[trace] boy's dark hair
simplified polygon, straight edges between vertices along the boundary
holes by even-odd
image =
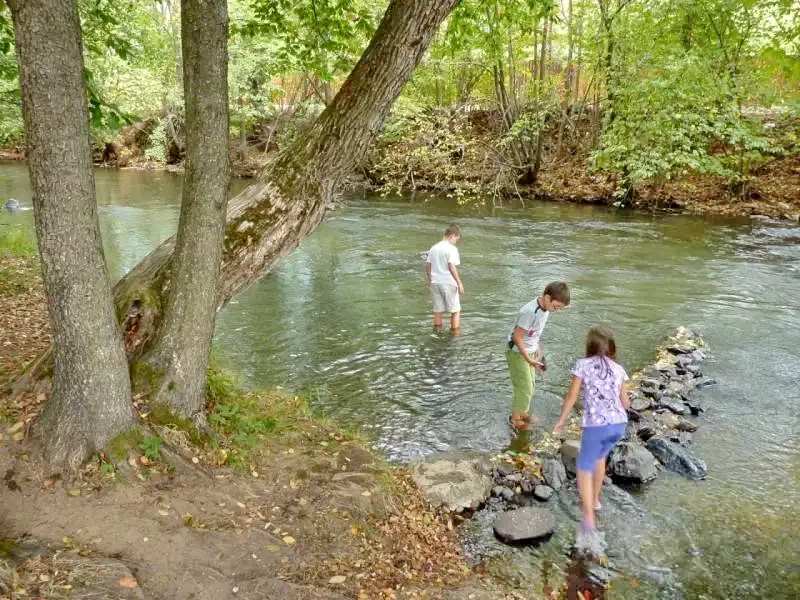
[[[609,329],[597,327],[594,327],[589,330],[586,340],[586,357],[598,356],[602,357],[606,356],[612,359],[616,360],[616,345],[613,332]]]
[[[568,285],[563,282],[551,282],[546,287],[544,291],[544,295],[548,295],[553,300],[560,302],[565,306],[568,306],[570,302],[570,291]]]
[[[454,224],[450,224],[446,229],[444,233],[444,237],[447,238],[452,236],[461,237],[461,230],[459,226]]]

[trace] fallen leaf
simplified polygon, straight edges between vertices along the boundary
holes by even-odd
[[[17,442],[24,440],[25,435],[24,432],[20,431],[14,434],[13,433],[12,439],[15,441],[19,441]]]
[[[290,536],[286,536],[282,538],[283,542],[289,545],[295,544],[296,540],[292,537]]]
[[[76,497],[81,495],[81,490],[77,488],[73,488],[68,491],[68,494],[71,496]]]
[[[23,429],[24,425],[24,422],[20,421],[15,424],[8,429],[8,434],[13,434]]]
[[[138,587],[138,583],[134,578],[130,576],[122,577],[118,582],[119,586],[130,589]]]
[[[341,584],[345,582],[346,580],[346,576],[341,575],[337,575],[330,578],[329,581],[330,584]]]
[[[168,516],[169,514],[169,512],[165,510],[159,510],[159,515],[164,516]]]
[[[361,495],[367,497],[371,496],[372,495],[370,491],[369,490],[365,490]]]

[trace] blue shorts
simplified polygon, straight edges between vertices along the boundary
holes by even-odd
[[[620,423],[607,425],[584,427],[582,430],[581,445],[577,461],[577,469],[580,471],[586,471],[593,472],[595,468],[595,461],[607,458],[614,445],[624,437],[627,423]]]

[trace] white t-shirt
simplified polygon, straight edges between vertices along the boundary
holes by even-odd
[[[531,356],[536,352],[550,312],[544,310],[539,306],[538,299],[535,299],[522,307],[508,336],[508,342],[512,342],[514,332],[517,327],[524,329],[523,340],[526,349]],[[519,353],[519,350],[515,343],[511,349]]]
[[[449,264],[460,265],[460,259],[458,250],[455,245],[446,240],[442,240],[433,246],[430,250],[427,257],[426,262],[431,264],[431,283],[435,284],[458,285],[449,270]]]

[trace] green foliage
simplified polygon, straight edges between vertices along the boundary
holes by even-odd
[[[250,36],[258,36],[276,41],[275,64],[281,72],[308,72],[323,81],[330,81],[351,69],[371,37],[384,4],[375,0],[253,0],[250,17],[234,29]]]
[[[139,443],[137,447],[149,461],[156,461],[161,459],[161,448],[163,444],[163,440],[156,436],[146,436]]]
[[[165,163],[167,159],[167,149],[168,139],[166,119],[163,119],[156,127],[150,137],[148,146],[145,151],[144,155],[146,159],[158,162]]]
[[[478,200],[486,196],[485,187],[466,176],[462,162],[464,156],[472,150],[476,142],[469,134],[468,121],[463,113],[450,114],[446,112],[429,110],[424,112],[401,111],[393,116],[388,123],[382,137],[383,150],[372,167],[372,175],[382,183],[383,196],[394,194],[400,195],[408,191],[437,191],[462,204]]]

